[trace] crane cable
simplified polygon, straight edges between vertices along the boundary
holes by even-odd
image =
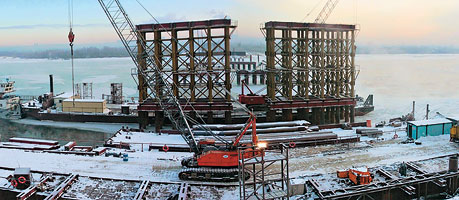
[[[68,0],[68,12],[69,26],[70,30],[68,36],[69,44],[71,51],[71,56],[72,74],[72,91],[73,107],[75,107],[75,94],[74,75],[74,57],[73,44],[75,37],[75,36],[72,29],[73,29],[73,0]]]

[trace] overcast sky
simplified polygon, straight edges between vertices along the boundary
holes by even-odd
[[[327,22],[332,23],[359,24],[361,29],[357,40],[359,44],[370,45],[454,45],[459,46],[459,0],[341,0]],[[317,5],[314,11],[306,18],[306,22],[312,22],[324,4],[326,0],[140,0],[151,13],[162,22],[193,20],[199,20],[228,17],[238,22],[238,27],[235,33],[238,38],[256,38],[261,42],[263,37],[259,29],[261,23],[269,21],[300,21]],[[61,44],[67,42],[68,25],[68,0],[0,0],[0,46],[19,46],[51,44]],[[89,44],[116,42],[118,38],[101,8],[97,0],[74,0],[74,16],[76,43]],[[151,22],[149,15],[139,6],[135,0],[121,0],[133,22],[137,24]]]

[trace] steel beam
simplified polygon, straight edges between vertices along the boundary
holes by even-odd
[[[60,185],[56,187],[52,193],[47,196],[44,200],[55,200],[59,199],[68,188],[77,180],[79,175],[77,174],[70,174]]]
[[[150,181],[146,180],[145,180],[140,184],[140,186],[135,196],[134,197],[135,200],[143,200],[146,192],[148,191],[150,183]]]

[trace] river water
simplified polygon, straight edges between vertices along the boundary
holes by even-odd
[[[412,111],[412,101],[416,101],[416,119],[423,119],[425,115],[426,104],[430,104],[430,116],[434,116],[438,112],[446,116],[459,115],[459,72],[459,55],[356,55],[356,64],[359,71],[356,86],[356,93],[364,97],[370,94],[374,94],[375,111],[363,117],[358,117],[357,122],[369,119],[377,122],[400,116]],[[69,60],[24,59],[6,58],[0,58],[0,79],[9,78],[16,81],[17,95],[39,95],[49,91],[48,74],[54,74],[54,92],[71,92],[71,66]],[[93,82],[93,93],[96,98],[100,98],[102,94],[110,94],[110,82],[123,82],[123,92],[125,96],[137,96],[136,85],[131,76],[131,69],[135,67],[130,58],[102,58],[98,59],[75,59],[75,82]],[[90,140],[97,140],[104,139],[110,131],[100,131]],[[1,128],[0,134],[15,135],[7,128]],[[35,136],[45,138],[51,137],[52,134],[35,135],[31,134],[24,136]],[[234,84],[232,91],[236,94],[242,89]],[[263,86],[251,86],[255,91]],[[80,137],[92,137],[91,134],[84,135]],[[28,132],[34,132],[32,127]],[[5,122],[2,126],[8,126]],[[61,130],[63,133],[69,130]],[[18,126],[14,124],[13,129]],[[16,132],[28,130],[20,130]]]

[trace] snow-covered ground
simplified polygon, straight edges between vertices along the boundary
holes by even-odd
[[[449,135],[421,138],[422,145],[408,144],[399,144],[406,139],[406,133],[402,131],[397,132],[398,138],[394,139],[394,128],[389,127],[382,129],[386,132],[379,139],[362,137],[362,142],[351,144],[331,145],[292,149],[290,155],[290,167],[291,177],[322,173],[328,173],[358,165],[364,165],[370,167],[402,161],[410,161],[458,152],[459,148],[458,144],[449,142]],[[138,146],[129,152],[123,152],[129,154],[129,161],[125,162],[120,158],[100,156],[91,157],[75,155],[63,155],[8,149],[0,149],[1,160],[0,166],[9,167],[30,167],[35,170],[52,171],[66,173],[71,172],[83,175],[113,178],[121,178],[141,180],[170,181],[178,181],[177,174],[181,168],[180,159],[193,155],[191,153],[147,151],[149,146],[145,145],[143,153]],[[149,142],[169,144],[185,144],[180,135],[158,135],[151,133],[137,134],[130,135],[132,142]],[[331,130],[341,136],[352,135],[352,131],[338,129]],[[112,140],[119,141],[127,136],[124,134]]]
[[[143,145],[143,150],[148,150],[148,144],[170,145],[177,144],[183,145],[187,145],[187,144],[183,139],[181,135],[156,134],[156,133],[134,132],[129,132],[121,131],[116,134],[116,136],[110,139],[113,143],[117,143],[121,142],[126,143],[131,143],[131,148],[133,148],[137,150],[141,150],[141,146],[140,143],[145,144],[147,145]]]
[[[339,170],[363,166],[372,167],[391,164],[404,161],[412,161],[459,152],[459,144],[449,142],[449,135],[420,138],[421,145],[412,144],[399,144],[406,139],[406,134],[403,128],[384,127],[380,129],[385,133],[379,138],[362,137],[360,143],[331,145],[290,149],[289,164],[290,177],[304,180],[313,175],[322,174],[322,178]],[[128,153],[128,161],[124,161],[119,157],[67,155],[8,149],[0,149],[0,167],[29,167],[33,170],[66,173],[74,173],[84,176],[136,180],[147,180],[165,182],[179,182],[178,173],[182,168],[180,161],[186,157],[192,156],[193,153],[148,151],[148,145],[144,145],[143,152],[140,144],[132,144],[132,150],[111,149],[110,153]],[[132,133],[122,132],[113,138],[113,142],[185,144],[180,135],[174,135],[147,133]],[[210,187],[203,187],[193,186],[194,190],[201,191],[193,194],[196,199],[207,199],[213,197],[224,199],[232,199],[237,198],[238,194],[237,186],[224,189],[218,189]],[[356,134],[354,130],[331,129],[323,131],[332,131],[339,136],[351,136]],[[83,182],[73,187],[72,191],[82,191],[91,184],[106,185],[107,183],[92,182],[87,184]],[[161,194],[152,192],[157,190],[152,190],[149,194],[153,199]],[[86,195],[80,194],[77,198],[92,199]],[[272,165],[271,170],[279,169],[278,165]],[[133,194],[128,192],[123,197],[129,198]],[[169,187],[156,185],[161,190]],[[330,184],[329,187],[338,187],[339,185]],[[0,173],[0,178],[9,175]],[[0,181],[0,185],[7,184]],[[135,184],[128,187],[137,187]],[[399,137],[394,137],[395,133]]]
[[[7,167],[29,167],[35,170],[51,172],[70,173],[76,173],[82,175],[98,177],[126,179],[141,180],[164,181],[178,181],[177,173],[181,168],[180,160],[184,157],[192,155],[189,153],[165,152],[126,152],[129,156],[129,161],[125,162],[121,158],[115,157],[95,156],[95,157],[71,155],[55,154],[26,151],[7,149],[0,149],[0,154],[2,158],[0,162],[0,166]]]
[[[31,119],[29,119],[25,118],[27,119],[14,120],[14,122],[30,125],[48,126],[64,128],[73,128],[82,130],[99,131],[109,133],[113,133],[119,130],[122,126],[127,127],[125,126],[136,128],[138,128],[138,124],[126,123],[98,123],[88,122],[84,123],[76,122],[66,122],[46,121],[42,121]]]
[[[387,133],[381,139],[372,141],[368,140],[347,146],[347,144],[337,145],[320,146],[300,149],[295,149],[291,151],[291,159],[289,160],[291,177],[325,173],[330,173],[342,169],[346,169],[355,166],[365,166],[372,167],[405,161],[405,162],[418,160],[448,154],[459,153],[459,144],[453,143],[449,141],[449,135],[426,137],[420,139],[423,145],[417,145],[413,143],[409,144],[400,144],[406,137],[406,133],[399,131],[397,140],[392,138],[395,133]]]

